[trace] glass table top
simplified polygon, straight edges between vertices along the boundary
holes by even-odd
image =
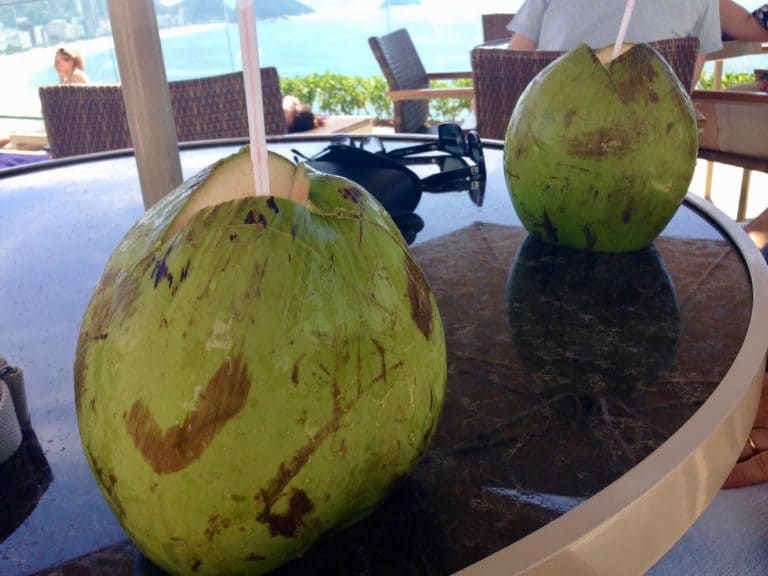
[[[482,206],[473,203],[466,191],[423,195],[414,214],[397,221],[435,294],[446,331],[449,372],[445,406],[434,442],[412,475],[374,514],[344,531],[327,538],[277,573],[443,574],[459,571],[547,526],[631,471],[679,430],[713,394],[741,353],[753,313],[753,278],[742,252],[703,203],[688,199],[650,250],[625,255],[589,254],[546,246],[529,238],[516,217],[503,182],[501,149],[486,145],[488,179]],[[0,354],[24,371],[32,420],[21,450],[0,467],[0,575],[29,575],[66,562],[90,575],[111,565],[115,574],[160,573],[132,547],[97,488],[84,457],[77,430],[72,379],[74,349],[83,311],[111,251],[143,210],[133,157],[119,154],[82,162],[65,162],[0,176],[0,201],[4,213],[0,249]],[[185,178],[237,148],[230,145],[187,148],[182,153]],[[276,139],[271,146],[288,157],[295,148],[309,155],[327,144],[321,139]],[[386,145],[397,146],[408,140],[393,138]]]

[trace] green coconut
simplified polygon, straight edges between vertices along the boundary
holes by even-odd
[[[618,252],[638,250],[651,244],[675,213],[685,196],[696,165],[698,138],[695,110],[686,90],[663,58],[646,43],[632,46],[617,58],[603,65],[600,58],[607,52],[595,53],[585,44],[564,55],[544,69],[529,85],[521,96],[511,116],[506,135],[504,157],[506,183],[517,214],[528,231],[546,242],[587,250]]]
[[[434,434],[443,400],[447,368],[443,329],[433,294],[388,214],[368,193],[347,179],[321,174],[276,155],[269,155],[270,190],[283,196],[255,196],[249,154],[246,148],[192,177],[153,207],[133,226],[110,257],[82,321],[74,370],[77,415],[82,441],[90,466],[111,508],[133,541],[155,564],[174,574],[257,574],[271,570],[307,550],[320,536],[344,527],[367,515],[413,468]]]

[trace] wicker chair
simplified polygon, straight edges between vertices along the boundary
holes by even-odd
[[[43,117],[52,157],[61,157],[127,148],[132,147],[121,86],[117,84],[105,85],[85,84],[44,86],[39,89]],[[179,142],[236,137],[247,137],[249,133],[242,72],[237,72],[208,78],[170,82],[168,88]],[[286,130],[277,69],[263,67],[261,75],[264,105],[266,134],[284,134]]]
[[[520,95],[534,76],[563,53],[554,51],[521,51],[502,48],[484,48],[480,47],[473,50],[471,56],[475,97],[477,128],[482,138],[499,139],[504,138],[509,119]],[[691,87],[699,45],[698,37],[686,38],[663,40],[650,43],[668,62],[686,87]]]
[[[473,94],[472,88],[455,88],[441,89],[429,88],[430,80],[444,79],[471,78],[472,72],[427,73],[420,59],[409,34],[404,28],[382,36],[369,38],[369,44],[389,86],[387,94],[394,102],[394,128],[396,132],[407,132],[414,133],[430,131],[427,125],[429,109],[429,100],[437,98],[470,98]]]
[[[514,17],[514,13],[491,13],[482,15],[482,25],[484,42],[489,42],[499,40],[509,39],[512,34],[507,28],[508,25]]]
[[[178,138],[179,142],[224,138],[245,137],[249,135],[245,89],[241,71],[217,76],[173,82],[168,83]],[[287,133],[282,106],[282,97],[277,70],[273,68],[263,68],[261,72],[262,94],[264,109],[265,133],[271,135]]]
[[[39,91],[45,128],[52,157],[61,157],[130,147],[131,143],[124,102],[120,85],[69,85],[41,86]]]

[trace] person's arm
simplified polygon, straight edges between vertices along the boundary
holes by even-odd
[[[697,57],[695,65],[694,70],[692,81],[691,90],[695,89],[700,79],[706,59],[706,55],[700,52]]]
[[[768,481],[768,373],[764,378],[760,401],[758,407],[756,418],[748,440],[741,453],[737,462],[722,488],[734,488],[756,484]]]
[[[763,211],[744,227],[750,237],[760,250],[764,249],[768,244],[768,209]]]
[[[768,29],[764,28],[751,13],[733,0],[719,0],[719,7],[721,26],[723,33],[728,37],[736,40],[755,41],[768,41]]]
[[[508,49],[519,50],[536,50],[538,47],[542,25],[548,6],[549,2],[544,0],[525,0],[516,12],[514,17],[508,25],[507,28],[512,35],[508,45]]]
[[[537,50],[537,42],[530,38],[520,33],[515,33],[511,38],[508,47],[509,49],[518,50]]]

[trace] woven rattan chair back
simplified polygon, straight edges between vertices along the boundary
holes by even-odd
[[[515,13],[491,13],[489,14],[482,14],[482,25],[484,42],[489,42],[498,40],[509,39],[512,34],[506,27],[513,19]]]
[[[419,89],[428,88],[429,80],[426,71],[407,30],[400,29],[382,36],[369,38],[369,44],[386,80],[390,90]],[[429,102],[424,100],[404,100],[394,102],[394,117],[393,122],[395,131],[416,133],[425,131],[429,110]]]
[[[477,129],[483,138],[504,139],[509,119],[520,96],[528,84],[539,72],[564,53],[552,51],[520,51],[501,48],[475,48],[471,55],[476,104]],[[699,46],[698,38],[689,37],[685,38],[664,40],[650,43],[668,62],[686,88],[691,88]]]
[[[126,113],[120,85],[85,84],[42,86],[39,90],[45,127],[52,157],[61,157],[127,148],[132,147]],[[247,137],[249,132],[243,78],[240,72],[205,78],[170,82],[169,87],[178,140],[182,142],[226,138]],[[261,72],[266,133],[270,135],[286,133],[278,73],[275,68],[263,68]]]
[[[237,72],[217,76],[173,82],[169,83],[170,97],[176,125],[177,137],[180,142],[227,138],[247,137],[249,133],[245,91],[242,72]],[[277,70],[271,67],[261,69],[262,94],[264,109],[265,133],[271,135],[287,133],[282,106],[282,97]]]
[[[39,92],[46,133],[52,157],[62,157],[131,147],[131,142],[121,87],[115,83],[114,85],[56,85],[40,87]]]

